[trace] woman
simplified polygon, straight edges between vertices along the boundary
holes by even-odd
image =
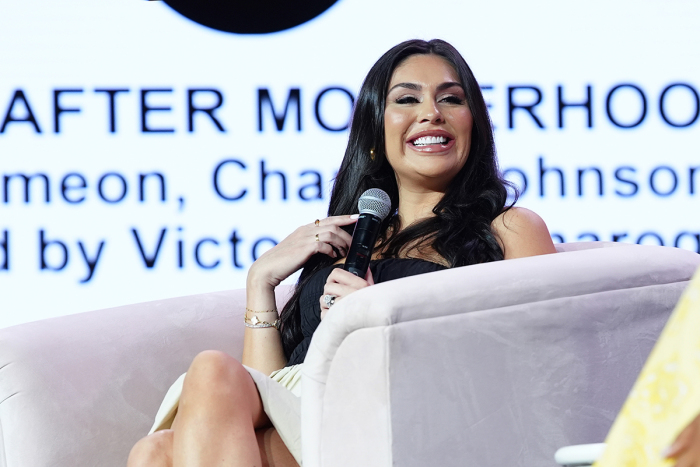
[[[299,441],[276,421],[274,429],[263,407],[270,396],[260,375],[272,374],[276,380],[295,382],[309,342],[312,332],[333,304],[357,290],[385,280],[442,269],[504,259],[551,253],[555,250],[544,222],[533,212],[507,206],[506,182],[499,176],[490,119],[478,85],[465,61],[451,45],[437,39],[429,42],[414,40],[394,46],[372,67],[360,91],[353,116],[349,141],[330,200],[329,217],[301,227],[255,262],[248,273],[246,326],[242,361],[251,371],[229,356],[214,350],[197,355],[186,376],[177,414],[171,429],[156,432],[140,441],[131,452],[128,466],[185,465],[294,465],[294,460],[280,439],[281,434],[299,461]],[[383,188],[391,197],[393,215],[384,220],[373,256],[374,260],[365,278],[357,277],[338,267],[348,250],[359,196],[368,188]],[[274,289],[282,280],[303,267],[295,293],[277,318]]]

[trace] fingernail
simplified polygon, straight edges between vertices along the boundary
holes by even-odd
[[[359,214],[354,214],[349,217],[352,219],[357,219],[359,218]]]
[[[669,446],[665,448],[660,452],[660,455],[662,459],[666,459],[671,452],[672,450],[672,446]]]

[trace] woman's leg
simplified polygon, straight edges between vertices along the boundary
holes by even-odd
[[[136,443],[129,456],[127,467],[172,467],[198,465],[253,465],[267,467],[297,467],[298,465],[263,411],[259,395],[250,375],[236,360],[221,352],[207,350],[195,358],[186,378],[177,414],[170,430],[162,430],[145,437]],[[204,429],[191,429],[193,424],[200,427],[204,424]],[[194,447],[194,456],[185,451]],[[252,456],[254,463],[246,464]],[[176,437],[178,446],[174,447]]]
[[[173,437],[174,430],[161,430],[141,439],[132,449],[128,458],[127,467],[172,467]],[[268,427],[256,430],[256,436],[263,467],[299,467],[274,427]]]
[[[262,463],[263,467],[298,467],[298,464],[283,442],[275,427],[268,427],[256,430],[256,435],[258,442],[259,449],[262,459]]]
[[[204,351],[195,358],[188,371],[185,380],[176,418],[173,424],[173,467],[261,466],[261,457],[256,438],[255,429],[268,426],[270,422],[263,410],[261,400],[254,382],[245,368],[237,361],[223,352],[215,351]]]
[[[173,435],[173,430],[161,430],[143,438],[134,445],[129,455],[127,463],[127,467],[172,467]]]

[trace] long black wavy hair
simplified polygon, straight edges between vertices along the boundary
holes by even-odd
[[[464,90],[473,120],[470,151],[465,164],[450,183],[443,197],[433,209],[434,216],[408,226],[402,226],[398,215],[388,216],[381,225],[378,249],[386,257],[421,256],[414,253],[426,247],[432,249],[451,267],[501,260],[504,254],[491,227],[491,221],[513,205],[518,195],[517,190],[500,175],[496,158],[492,126],[480,88],[471,70],[464,59],[455,48],[445,41],[435,39],[430,41],[411,40],[398,44],[383,55],[370,70],[360,90],[353,113],[348,144],[331,194],[328,215],[334,216],[358,213],[357,203],[361,194],[369,188],[382,188],[391,198],[393,213],[398,209],[399,193],[395,174],[383,153],[385,148],[384,117],[387,92],[394,70],[409,57],[418,54],[440,56],[452,65]],[[334,263],[335,259],[323,254],[316,254],[309,259],[304,266],[294,293],[281,312],[281,329],[283,346],[287,359],[302,340],[299,298],[301,291],[315,272]],[[513,199],[508,203],[508,186],[512,189]],[[375,149],[375,157],[370,156],[370,149]],[[354,224],[346,228],[351,234]]]

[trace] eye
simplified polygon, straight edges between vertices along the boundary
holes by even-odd
[[[408,96],[401,96],[394,101],[398,104],[411,104],[418,103],[419,101],[415,96],[411,95],[406,95]]]
[[[440,99],[440,102],[445,102],[451,104],[460,105],[464,103],[464,99],[458,96],[454,95],[450,95],[444,97]]]

